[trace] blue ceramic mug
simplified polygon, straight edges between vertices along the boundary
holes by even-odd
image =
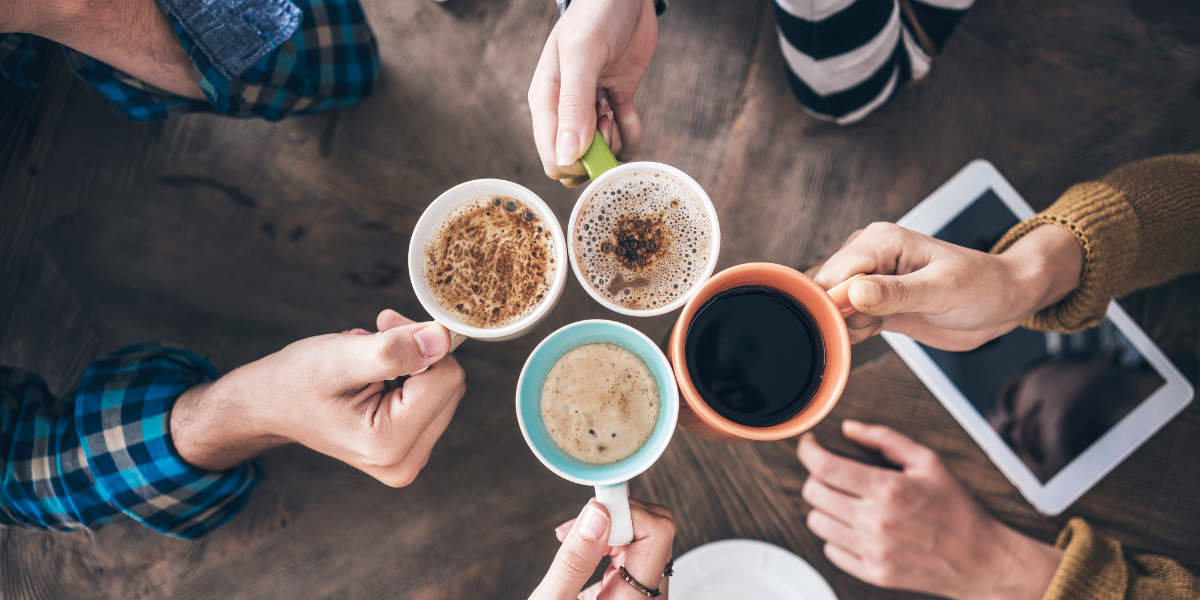
[[[608,320],[585,320],[565,326],[551,334],[534,349],[522,369],[516,392],[516,408],[521,430],[529,446],[542,463],[561,477],[580,484],[595,486],[596,498],[609,510],[612,526],[608,542],[610,546],[626,545],[634,539],[628,500],[628,481],[648,469],[664,452],[675,430],[679,409],[677,388],[672,367],[659,347],[646,336],[632,327]],[[643,360],[658,383],[660,404],[657,423],[646,443],[630,456],[616,462],[603,464],[588,463],[570,456],[553,441],[542,420],[541,397],[544,381],[551,368],[563,355],[575,348],[592,343],[610,343],[632,352]]]

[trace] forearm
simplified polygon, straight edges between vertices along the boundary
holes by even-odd
[[[255,399],[244,380],[250,370],[244,367],[228,374],[215,382],[202,383],[189,389],[177,400],[170,419],[170,429],[177,450],[186,462],[201,469],[218,471],[228,469],[244,462],[267,449],[284,444],[287,440],[270,432],[271,427],[259,415],[254,406]]]
[[[172,438],[175,407],[182,406],[187,424],[177,427],[189,437],[204,439],[204,434],[186,433],[192,423],[207,421],[186,416],[192,403],[183,397],[199,398],[218,373],[203,357],[185,351],[154,346],[129,346],[99,358],[90,365],[78,385],[74,401],[57,402],[39,377],[0,366],[0,421],[5,425],[0,437],[9,443],[0,446],[0,523],[10,520],[27,526],[58,530],[94,527],[129,517],[160,532],[187,538],[199,536],[233,517],[245,502],[261,476],[261,469],[252,463],[242,463],[228,470],[206,470],[182,458]],[[223,426],[236,432],[237,424],[231,420]]]
[[[139,80],[176,95],[197,99],[204,98],[194,75],[192,65],[174,32],[169,19],[159,8],[154,0],[50,0],[46,2],[23,2],[11,0],[0,0],[0,23],[8,30],[34,34],[55,41],[107,64]]]

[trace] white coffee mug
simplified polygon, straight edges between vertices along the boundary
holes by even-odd
[[[712,274],[717,263],[720,246],[720,226],[713,203],[705,191],[695,180],[679,169],[665,164],[653,162],[633,162],[617,166],[599,167],[589,161],[590,157],[585,155],[584,163],[593,179],[576,203],[568,223],[568,235],[571,245],[569,249],[571,267],[580,283],[590,296],[607,308],[625,315],[647,317],[665,314],[683,306],[687,301]],[[590,285],[580,267],[574,245],[577,241],[576,224],[580,211],[600,189],[613,179],[641,171],[665,173],[685,184],[700,202],[711,226],[710,255],[702,275],[692,282],[688,290],[669,304],[652,309],[632,309],[619,305],[604,297]],[[594,139],[600,140],[599,147],[611,157],[611,152],[604,144],[598,132]],[[597,142],[588,153],[597,152]],[[611,165],[617,165],[616,160],[612,159]]]
[[[480,179],[460,184],[444,192],[427,207],[418,221],[411,236],[408,253],[408,266],[411,283],[421,305],[435,320],[451,332],[451,352],[468,338],[485,341],[504,341],[522,336],[537,326],[553,309],[561,297],[565,286],[567,271],[567,254],[565,241],[559,222],[547,204],[530,190],[516,183],[497,179]],[[425,279],[425,249],[429,240],[448,213],[463,203],[481,197],[488,197],[496,195],[510,196],[522,203],[539,216],[553,239],[553,274],[548,295],[529,314],[516,322],[496,328],[482,328],[462,323],[438,304]]]

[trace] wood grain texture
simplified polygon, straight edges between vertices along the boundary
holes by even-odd
[[[416,318],[426,318],[408,284],[405,255],[411,229],[429,201],[456,183],[485,176],[514,180],[540,194],[565,221],[578,194],[544,178],[534,147],[525,96],[543,42],[557,18],[550,0],[363,0],[383,59],[383,79],[375,97],[353,111],[270,123],[194,115],[151,124],[131,124],[111,115],[54,58],[45,85],[34,94],[0,86],[0,362],[39,371],[59,394],[70,390],[90,356],[136,341],[171,341],[207,355],[226,371],[306,336],[370,324],[386,306]],[[765,260],[804,269],[832,253],[849,233],[876,220],[895,220],[972,158],[991,159],[1037,209],[1049,205],[1065,188],[1133,159],[1200,148],[1200,15],[1189,0],[1092,1],[979,0],[948,43],[927,81],[908,86],[863,123],[844,128],[808,118],[789,93],[768,0],[676,2],[661,19],[658,50],[635,102],[647,128],[641,157],[672,164],[695,176],[714,200],[724,231],[720,267]],[[67,535],[0,528],[0,598],[522,598],[538,583],[556,549],[551,528],[575,515],[592,492],[551,475],[524,446],[511,405],[522,362],[536,343],[562,325],[584,318],[615,318],[661,340],[675,315],[638,320],[605,312],[571,279],[557,310],[531,335],[502,344],[468,343],[459,351],[470,390],[420,478],[409,488],[393,490],[342,464],[299,447],[283,447],[260,457],[268,476],[241,515],[203,540],[181,542],[129,524]],[[1134,551],[1166,554],[1199,572],[1200,403],[1190,407],[1059,518],[1038,516],[897,357],[876,341],[855,347],[854,370],[842,401],[815,433],[837,452],[857,455],[836,428],[843,417],[888,424],[936,449],[993,515],[1047,542],[1070,516],[1085,516]],[[671,506],[677,518],[676,554],[730,536],[762,539],[792,549],[816,566],[843,599],[912,597],[867,586],[841,573],[823,558],[820,541],[807,531],[799,491],[806,474],[794,456],[795,441],[714,445],[680,430],[660,462],[632,483],[635,495]],[[1126,298],[1129,310],[1195,381],[1200,369],[1200,276]]]

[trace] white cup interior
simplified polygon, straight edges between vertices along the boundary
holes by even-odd
[[[547,204],[533,192],[516,183],[497,179],[479,179],[460,184],[443,193],[428,206],[418,221],[411,236],[408,253],[408,268],[413,289],[422,306],[436,321],[452,331],[469,338],[488,341],[501,341],[519,337],[533,328],[554,308],[565,287],[567,254],[564,235],[557,219]],[[481,196],[506,195],[524,203],[540,217],[553,238],[554,273],[548,296],[529,314],[517,322],[497,328],[481,328],[462,323],[440,306],[426,284],[424,270],[425,246],[446,214],[464,202]]]
[[[695,180],[679,169],[661,163],[649,162],[634,162],[618,166],[604,173],[590,184],[575,204],[568,223],[569,257],[571,267],[578,281],[591,297],[607,308],[621,314],[632,316],[650,317],[668,313],[683,306],[699,288],[712,274],[718,261],[720,245],[720,227],[716,212],[710,198],[704,190]],[[582,208],[598,190],[611,180],[640,170],[664,172],[674,177],[689,187],[696,196],[705,210],[711,226],[711,251],[708,262],[702,274],[685,293],[669,304],[651,309],[633,309],[621,306],[605,298],[589,284],[580,268],[574,246],[577,237],[575,232],[576,222]]]

